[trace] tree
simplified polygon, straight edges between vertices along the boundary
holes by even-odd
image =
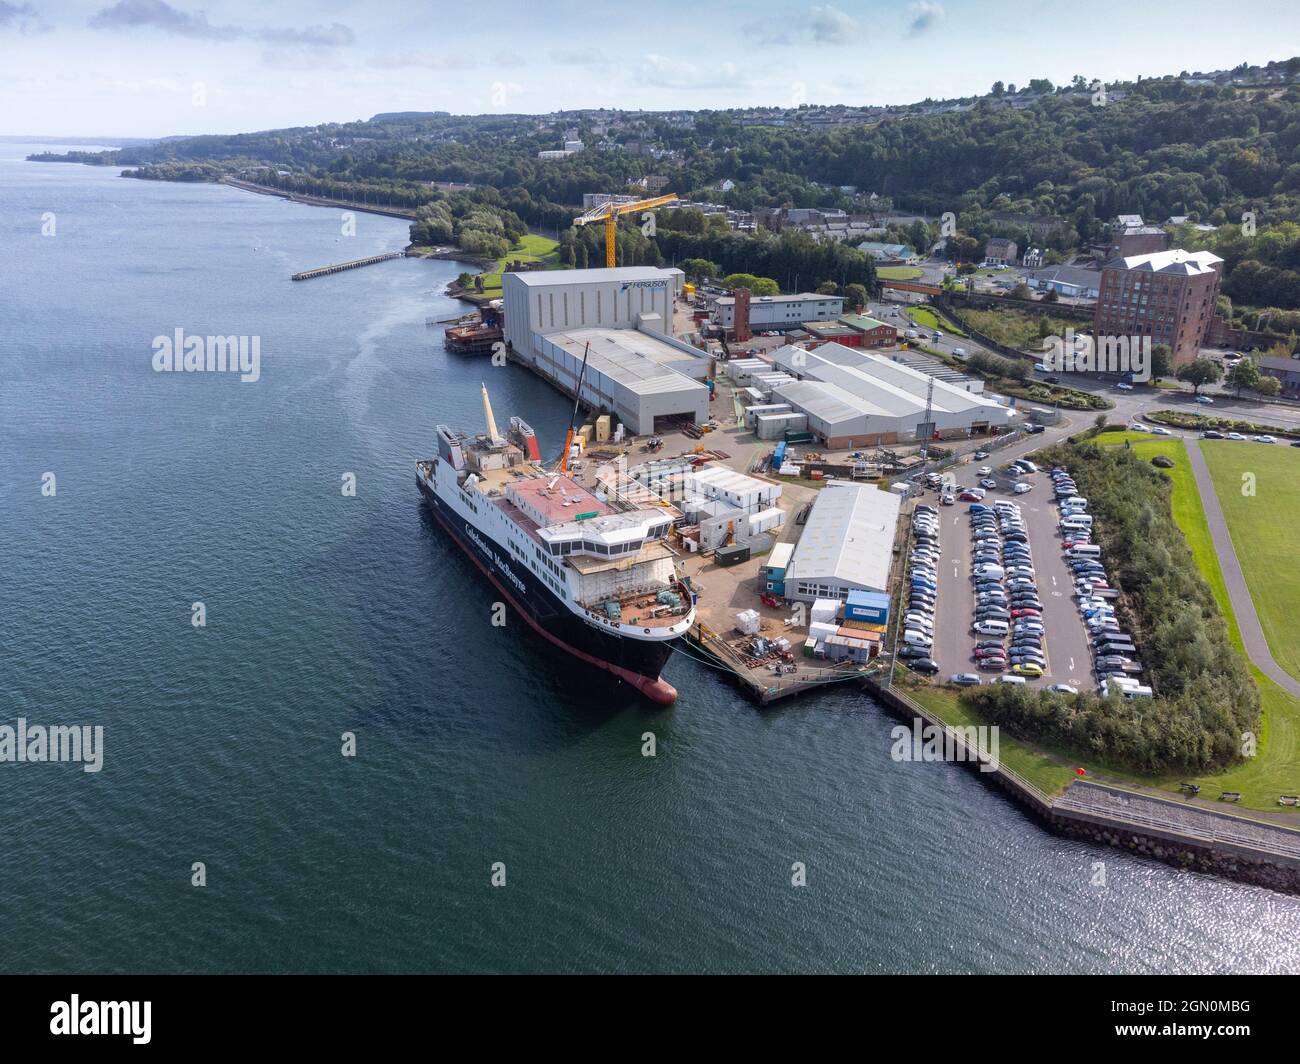
[[[991,95],[995,98],[1002,98],[1005,94],[1006,90],[1003,82],[1000,80],[994,83],[991,90]]]
[[[834,281],[828,280],[821,283],[816,290],[817,294],[834,296],[838,294],[839,290],[839,286]]]
[[[863,284],[852,283],[845,286],[845,293],[846,305],[856,311],[860,311],[868,303],[869,293]]]
[[[740,287],[749,288],[754,296],[766,296],[777,295],[781,292],[779,286],[774,279],[758,277],[752,274],[744,273],[733,273],[724,278],[722,283],[725,287],[734,289]]]
[[[1243,389],[1253,389],[1258,386],[1261,376],[1256,362],[1250,358],[1243,358],[1227,373],[1227,383],[1234,388],[1238,397]]]
[[[688,276],[701,280],[710,280],[717,276],[718,268],[716,264],[706,259],[700,258],[689,258],[681,262],[680,267]]]
[[[1194,394],[1199,394],[1199,388],[1204,385],[1218,382],[1222,376],[1221,370],[1217,363],[1205,358],[1198,358],[1178,368],[1175,375],[1178,379],[1193,385]]]
[[[1152,379],[1157,381],[1166,376],[1172,371],[1172,350],[1167,344],[1157,344],[1152,347],[1150,373]]]
[[[1055,303],[1059,301],[1059,295],[1056,289],[1053,288],[1049,288],[1042,298],[1045,303]]]
[[[1260,394],[1264,396],[1276,396],[1280,393],[1281,381],[1276,377],[1265,375],[1261,375],[1259,380],[1254,389]]]

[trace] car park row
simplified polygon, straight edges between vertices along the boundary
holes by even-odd
[[[915,509],[912,526],[913,542],[909,560],[908,575],[902,632],[898,654],[907,661],[911,670],[933,675],[939,668],[932,658],[938,587],[938,565],[941,554],[939,539],[939,516],[935,507],[921,503]]]
[[[1081,615],[1087,628],[1099,693],[1104,696],[1120,692],[1127,699],[1152,696],[1152,689],[1140,683],[1142,669],[1131,634],[1123,631],[1116,616],[1115,603],[1120,594],[1110,585],[1101,557],[1101,547],[1093,541],[1094,519],[1088,511],[1088,500],[1078,494],[1077,486],[1066,467],[1054,467],[1049,473],[1059,511],[1059,529],[1068,566],[1075,581],[1075,593]]]
[[[1000,673],[994,682],[1021,684],[1044,675],[1048,666],[1044,648],[1043,605],[1039,597],[1029,541],[1020,505],[1007,500],[986,504],[979,498],[969,508],[972,542],[972,579],[975,601],[973,631],[978,638],[972,655],[980,671]],[[1007,465],[1006,472],[1017,478],[1036,472],[1036,466],[1026,458]],[[961,684],[978,683],[978,674],[958,674],[952,681]],[[1013,490],[1022,494],[1032,487],[1019,480]]]

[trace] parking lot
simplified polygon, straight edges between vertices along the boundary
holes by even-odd
[[[1017,495],[1010,489],[1017,480],[995,473],[997,488],[987,489],[983,504],[990,506],[999,501],[1019,504],[1041,604],[1045,664],[1043,677],[1026,679],[1030,685],[1069,684],[1081,690],[1091,685],[1091,661],[1087,631],[1074,600],[1074,584],[1057,531],[1058,514],[1046,476],[1042,471],[1019,479],[1034,486],[1029,492]],[[996,679],[998,672],[978,670],[973,654],[976,642],[984,638],[971,632],[976,606],[969,501],[949,506],[938,505],[939,493],[925,493],[920,502],[939,507],[942,555],[939,570],[933,658],[940,667],[939,678],[946,679],[954,674],[981,671],[983,683]],[[973,466],[965,466],[957,487],[973,487],[978,479]]]

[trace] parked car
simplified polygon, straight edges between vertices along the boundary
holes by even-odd
[[[972,673],[962,673],[954,675],[950,678],[950,682],[956,685],[965,686],[980,685],[982,681],[978,674]]]
[[[1013,490],[1013,494],[1023,494],[1032,490],[1032,485],[1026,482],[1019,482],[1014,485]]]
[[[927,657],[925,658],[920,658],[910,661],[908,667],[915,671],[929,674],[933,674],[939,672],[939,666],[931,659]]]
[[[1055,683],[1048,686],[1046,690],[1053,693],[1076,695],[1078,694],[1078,689],[1071,685],[1063,683]]]

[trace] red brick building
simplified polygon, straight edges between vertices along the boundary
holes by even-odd
[[[857,332],[860,338],[857,343],[847,345],[867,348],[893,345],[897,342],[898,334],[896,327],[865,315],[855,314],[845,314],[840,317],[839,322]]]
[[[1196,359],[1213,320],[1223,260],[1208,251],[1194,252],[1176,249],[1154,253],[1113,259],[1104,265],[1094,317],[1094,335],[1098,338],[1109,336],[1150,336],[1152,344],[1165,344],[1171,348],[1175,367]]]

